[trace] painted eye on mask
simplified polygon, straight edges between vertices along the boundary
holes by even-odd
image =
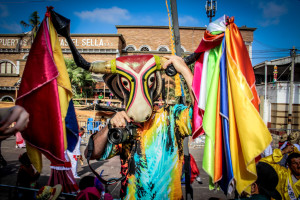
[[[148,87],[151,88],[152,88],[156,80],[156,76],[155,73],[152,73],[148,78]]]
[[[130,91],[131,87],[130,85],[130,81],[126,78],[125,77],[121,77],[121,82],[124,88],[128,91]]]

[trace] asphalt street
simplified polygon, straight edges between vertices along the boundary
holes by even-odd
[[[6,167],[0,168],[0,185],[8,185],[15,186],[16,184],[17,174],[20,164],[18,160],[19,155],[26,151],[24,149],[16,148],[15,137],[12,137],[2,142],[2,155],[6,160],[8,164]],[[208,176],[202,169],[203,147],[198,145],[194,146],[190,146],[190,152],[194,157],[199,168],[200,169],[201,177],[203,184],[200,184],[196,181],[192,184],[194,197],[193,199],[227,199],[222,191],[210,191],[208,188]],[[120,164],[119,157],[115,157],[111,159],[106,161],[92,161],[91,165],[97,172],[101,172],[103,169],[103,177],[106,179],[117,177],[120,177]],[[43,169],[40,177],[38,181],[39,188],[47,184],[48,179],[50,175],[50,162],[43,156]],[[78,174],[81,178],[89,175],[93,175],[88,166],[85,159],[83,165],[79,164],[78,167]],[[0,199],[13,199],[12,197],[15,190],[6,188],[2,186],[0,189]],[[119,199],[120,184],[114,184],[116,185],[109,186],[108,189],[115,199]],[[83,141],[81,144],[81,152],[85,150],[86,143]],[[184,188],[186,187],[182,186],[183,190],[184,198],[185,198]],[[75,179],[79,183],[80,179]],[[62,200],[66,197],[61,197]]]

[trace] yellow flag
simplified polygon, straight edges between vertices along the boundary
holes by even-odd
[[[58,90],[60,105],[62,122],[63,126],[64,136],[64,141],[65,151],[67,148],[67,139],[66,132],[65,119],[67,114],[69,103],[72,97],[72,92],[71,85],[68,74],[64,59],[61,48],[59,42],[57,34],[54,27],[53,26],[52,22],[48,19],[49,29],[49,34],[50,36],[54,60],[59,73],[59,75],[57,78]]]
[[[229,116],[230,144],[234,177],[236,181],[236,188],[239,193],[246,192],[250,193],[250,185],[257,180],[255,158],[261,154],[271,142],[272,138],[267,127],[264,123],[255,107],[251,102],[253,95],[249,86],[245,78],[231,56],[230,49],[227,49],[227,60],[228,86]],[[229,29],[227,28],[225,33],[226,41],[226,45],[228,48],[230,34],[228,34]]]

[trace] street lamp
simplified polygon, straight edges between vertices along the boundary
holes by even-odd
[[[217,9],[217,1],[215,0],[207,0],[206,3],[205,7],[207,16],[210,20],[211,23],[212,21],[212,17],[214,17]]]

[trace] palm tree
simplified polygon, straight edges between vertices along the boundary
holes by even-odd
[[[40,24],[40,18],[37,11],[35,11],[30,15],[28,23],[22,20],[21,22],[20,20],[21,27],[22,25],[25,29],[30,28],[31,28],[31,31],[29,32],[31,39],[31,43],[32,43],[34,38],[35,38],[38,28]]]
[[[89,97],[93,95],[93,90],[94,82],[95,82],[92,78],[91,73],[81,68],[77,67],[73,59],[65,59],[65,61],[70,80],[73,94],[75,98],[82,97]]]

